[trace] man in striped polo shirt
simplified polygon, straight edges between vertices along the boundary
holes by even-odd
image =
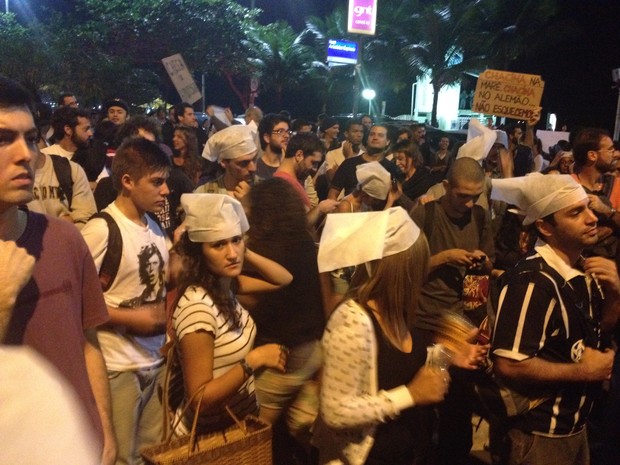
[[[582,257],[582,249],[598,241],[597,220],[589,206],[589,199],[582,187],[568,175],[532,175],[518,178],[493,180],[492,198],[516,205],[525,216],[523,224],[535,224],[539,235],[535,250],[504,277],[498,304],[492,347],[495,372],[501,382],[527,401],[527,406],[510,418],[506,437],[509,446],[501,463],[542,465],[563,463],[589,464],[589,453],[585,424],[601,382],[610,378],[614,353],[608,347],[606,334],[617,322],[620,297],[620,281],[614,262],[601,257]]]

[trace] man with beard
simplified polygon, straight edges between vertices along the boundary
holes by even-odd
[[[52,116],[51,123],[54,133],[55,144],[41,150],[42,153],[50,155],[59,155],[71,160],[76,150],[80,148],[87,148],[93,135],[93,129],[91,126],[88,114],[85,110],[69,106],[64,106],[55,111]]]
[[[616,213],[616,208],[620,208],[620,185],[613,174],[617,160],[613,142],[605,130],[594,128],[587,128],[578,133],[573,145],[574,169],[573,178],[583,187],[591,202],[589,206],[597,217],[598,223],[598,242],[587,249],[588,255],[599,255],[614,259],[617,255],[618,243],[618,234],[620,230],[620,215]]]
[[[321,142],[316,135],[309,133],[300,133],[292,137],[288,143],[285,154],[274,176],[281,178],[288,182],[295,190],[298,194],[306,209],[308,226],[313,227],[318,224],[318,220],[324,215],[333,212],[338,203],[334,200],[325,200],[320,202],[317,206],[312,208],[310,200],[303,184],[309,173],[316,169],[321,160],[323,147]]]
[[[535,224],[539,239],[532,254],[517,264],[502,280],[491,351],[493,355],[495,373],[503,384],[527,400],[528,406],[509,419],[505,433],[500,435],[507,444],[501,463],[543,465],[561,463],[590,464],[587,435],[585,425],[595,399],[600,392],[601,382],[610,378],[614,353],[609,347],[608,333],[617,323],[620,294],[620,281],[614,262],[601,257],[583,258],[583,249],[598,242],[597,218],[589,206],[591,201],[582,187],[568,175],[547,175],[543,177],[535,174],[527,177],[493,180],[492,199],[501,200],[518,207],[525,216],[524,225]]]
[[[72,107],[62,107],[55,112],[52,118],[52,123],[56,144],[41,150],[41,155],[37,158],[35,166],[35,179],[33,191],[33,200],[26,205],[32,211],[48,214],[74,223],[78,228],[82,227],[97,210],[95,201],[86,175],[82,167],[70,160],[77,149],[88,147],[93,133],[90,124],[87,113],[83,110]]]
[[[385,158],[385,152],[390,143],[388,136],[388,127],[381,125],[376,125],[371,128],[366,147],[366,152],[359,156],[352,157],[344,160],[337,170],[332,180],[328,195],[328,199],[336,200],[339,196],[341,191],[344,189],[344,195],[350,194],[357,185],[356,169],[358,165],[373,161],[377,161],[381,163],[383,167],[391,173],[393,178],[398,178],[398,170],[394,164]]]
[[[262,155],[257,159],[256,166],[256,174],[257,180],[264,180],[272,177],[280,165],[282,157],[290,138],[290,133],[289,120],[278,114],[271,113],[264,116],[258,126],[259,139],[262,151]]]
[[[432,162],[432,152],[426,140],[426,129],[424,124],[419,123],[411,124],[412,136],[413,134],[412,140],[419,148],[422,155],[424,159],[424,166],[431,166]]]
[[[254,180],[256,169],[256,159],[258,150],[255,143],[253,130],[248,126],[242,125],[234,125],[215,133],[210,137],[201,156],[212,163],[219,163],[225,172],[214,180],[204,183],[195,189],[194,193],[217,193],[229,195],[243,203]]]

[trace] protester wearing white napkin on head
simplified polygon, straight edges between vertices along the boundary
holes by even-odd
[[[216,179],[197,187],[194,192],[199,193],[212,193],[227,194],[242,202],[253,183],[256,169],[256,159],[258,151],[255,139],[255,134],[250,127],[243,125],[233,125],[213,134],[207,142],[202,153],[202,157],[212,162],[218,162],[224,169],[224,173]]]
[[[342,199],[336,211],[340,213],[348,213],[364,211],[379,211],[392,206],[386,204],[387,199],[392,186],[391,174],[377,161],[361,164],[356,167],[356,176],[358,183],[354,191]]]
[[[293,277],[284,267],[247,249],[242,235],[250,228],[243,209],[238,201],[222,194],[184,194],[180,199],[186,214],[185,231],[173,249],[180,257],[183,263],[176,300],[173,307],[172,325],[181,367],[173,375],[171,391],[184,389],[184,402],[188,401],[203,385],[201,410],[198,422],[198,432],[220,431],[231,425],[232,421],[225,409],[227,404],[239,418],[259,414],[254,388],[254,370],[269,368],[284,371],[287,360],[287,349],[274,343],[252,349],[256,331],[255,325],[249,314],[237,301],[236,294],[267,292],[289,284]],[[199,397],[195,397],[193,403],[179,423],[178,432],[186,433],[191,425]],[[246,261],[261,277],[249,277],[241,274]],[[174,406],[177,417],[181,415],[182,405]]]
[[[378,425],[385,423],[394,431],[416,435],[416,421],[412,407],[441,401],[447,389],[447,379],[434,369],[422,366],[424,361],[414,361],[413,343],[408,324],[427,268],[429,251],[425,237],[402,208],[395,207],[381,212],[329,214],[319,248],[319,271],[327,271],[346,266],[357,265],[348,298],[336,308],[332,314],[323,337],[324,361],[319,417],[314,439],[319,451],[319,463],[362,464],[371,459],[377,462],[401,465],[412,463],[415,453],[410,443],[398,440],[399,435],[391,434]],[[399,366],[399,377],[393,377],[384,371],[389,366]]]
[[[523,224],[535,224],[540,239],[532,252],[502,277],[492,344],[495,376],[505,386],[531,386],[523,393],[529,407],[517,412],[518,424],[502,429],[506,442],[500,446],[506,455],[499,458],[500,463],[525,463],[537,465],[555,463],[590,464],[586,424],[596,396],[593,386],[610,378],[615,354],[605,347],[606,334],[617,324],[620,295],[620,281],[614,261],[598,256],[582,257],[583,249],[598,242],[597,218],[589,207],[590,200],[582,187],[569,175],[541,175],[536,173],[527,176],[493,181],[492,197],[517,206],[525,217]]]

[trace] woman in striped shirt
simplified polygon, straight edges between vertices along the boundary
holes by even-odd
[[[227,404],[239,418],[259,412],[254,390],[254,371],[267,367],[285,371],[287,352],[285,347],[271,343],[252,350],[256,332],[254,322],[246,310],[238,302],[234,294],[267,292],[288,285],[292,280],[292,275],[280,265],[247,249],[242,236],[249,227],[241,204],[229,196],[217,194],[184,194],[180,200],[186,213],[185,230],[176,248],[185,262],[180,279],[179,298],[174,308],[172,320],[183,379],[186,401],[203,387],[199,426],[199,432],[221,430],[233,423],[225,409]],[[245,260],[260,273],[263,279],[251,278],[240,274]],[[182,421],[185,427],[190,425],[200,396],[196,396]]]

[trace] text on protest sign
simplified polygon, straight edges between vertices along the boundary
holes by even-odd
[[[536,75],[509,72],[494,70],[486,70],[478,77],[473,103],[473,111],[492,115],[525,120],[532,125],[539,121],[541,112],[540,104],[544,88],[544,82],[540,76]]]
[[[183,102],[186,102],[192,104],[201,99],[202,95],[195,83],[181,55],[179,53],[165,58],[161,60]]]

